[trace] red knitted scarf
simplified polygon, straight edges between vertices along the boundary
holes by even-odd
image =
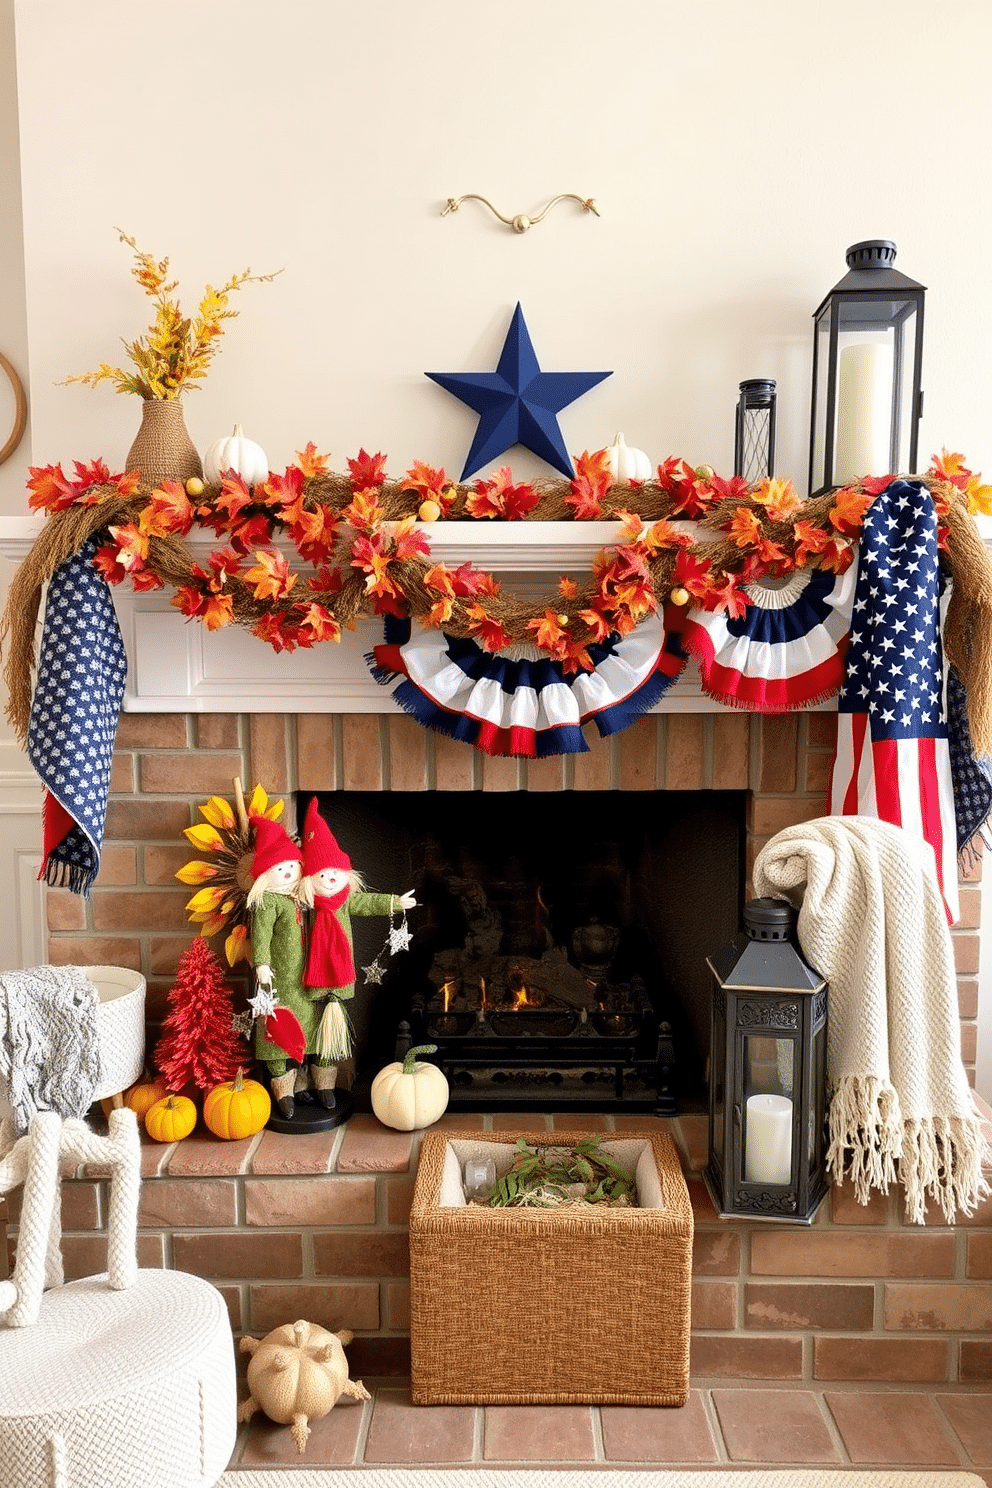
[[[314,897],[314,919],[311,931],[310,947],[304,981],[304,986],[336,988],[347,986],[355,981],[355,968],[351,944],[347,933],[337,914],[337,910],[343,905],[351,890],[346,886],[338,895]]]

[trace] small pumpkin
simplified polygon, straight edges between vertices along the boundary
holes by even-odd
[[[252,1079],[244,1079],[243,1072],[239,1069],[234,1080],[224,1082],[212,1088],[204,1097],[203,1114],[205,1125],[215,1136],[227,1140],[236,1140],[252,1136],[264,1127],[271,1113],[271,1099],[268,1092],[262,1084]]]
[[[235,424],[232,435],[216,440],[206,451],[203,458],[204,479],[210,483],[218,483],[224,470],[234,470],[249,486],[265,481],[269,472],[267,456],[260,445],[245,437],[240,424]]]
[[[309,1421],[324,1416],[343,1394],[360,1402],[372,1398],[361,1381],[351,1381],[344,1346],[353,1340],[353,1332],[347,1328],[333,1334],[306,1319],[275,1329],[260,1340],[244,1335],[239,1349],[252,1355],[246,1372],[250,1395],[238,1408],[238,1420],[250,1421],[259,1408],[276,1423],[289,1425],[299,1453],[303,1455],[310,1433]]]
[[[625,484],[634,481],[643,482],[652,478],[653,468],[651,460],[645,452],[637,448],[627,445],[623,433],[618,433],[606,452],[610,471],[614,481]]]
[[[121,1106],[133,1110],[140,1123],[152,1104],[165,1097],[169,1093],[166,1086],[162,1081],[153,1079],[146,1074],[139,1081],[132,1085],[119,1096],[101,1099],[101,1107],[105,1115],[109,1115],[111,1110]]]
[[[434,1052],[437,1046],[432,1044],[411,1048],[402,1062],[396,1061],[381,1069],[373,1080],[370,1093],[373,1112],[383,1124],[404,1132],[428,1126],[438,1120],[447,1107],[449,1096],[448,1082],[442,1071],[434,1064],[417,1061],[417,1055]]]
[[[187,1097],[170,1093],[150,1106],[145,1115],[145,1128],[153,1140],[166,1143],[182,1140],[193,1131],[197,1120],[197,1108],[193,1101]]]

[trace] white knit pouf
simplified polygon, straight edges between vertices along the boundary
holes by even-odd
[[[222,1295],[205,1280],[182,1272],[139,1269],[134,1285],[111,1291],[106,1276],[94,1276],[46,1291],[36,1325],[0,1331],[0,1488],[204,1488],[215,1483],[229,1462],[236,1438],[236,1380],[232,1334]]]

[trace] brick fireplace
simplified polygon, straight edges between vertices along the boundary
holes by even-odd
[[[528,762],[489,759],[470,747],[433,735],[399,713],[129,713],[121,718],[102,872],[89,902],[55,891],[48,893],[48,950],[53,963],[115,963],[141,969],[149,980],[149,1040],[154,1039],[171,980],[191,934],[183,908],[188,893],[172,876],[190,854],[180,833],[209,794],[229,795],[234,776],[286,796],[294,791],[591,792],[731,790],[746,792],[746,864],[781,827],[823,814],[835,719],[829,711],[770,717],[727,711],[651,714],[611,740],[591,740],[588,755]],[[696,1109],[671,1118],[695,1206],[692,1363],[695,1376],[796,1380],[982,1381],[992,1367],[992,1206],[957,1228],[904,1226],[897,1192],[859,1209],[847,1188],[832,1191],[811,1230],[718,1220],[699,1176],[706,1154],[706,1117]],[[338,1131],[295,1138],[267,1131],[247,1142],[223,1143],[199,1133],[172,1147],[146,1146],[141,1219],[141,1264],[181,1266],[214,1279],[229,1301],[235,1330],[259,1333],[299,1315],[354,1330],[353,1373],[403,1373],[408,1359],[407,1223],[420,1137],[388,1131],[362,1112]],[[979,888],[977,873],[962,882],[962,923],[953,931],[964,1058],[973,1080],[978,992]],[[68,1187],[65,1252],[73,1275],[102,1267],[97,1234],[105,1220],[105,1182],[98,1174],[84,1174]],[[447,1115],[447,1129],[549,1129],[558,1118],[537,1114]],[[652,1116],[596,1115],[585,1118],[591,1130],[642,1129]]]

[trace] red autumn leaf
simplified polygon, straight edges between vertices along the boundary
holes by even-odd
[[[507,520],[521,520],[538,504],[539,494],[526,482],[514,482],[510,467],[501,467],[492,480],[477,480],[474,493],[466,500],[466,509],[473,517],[500,518]]]
[[[781,545],[766,537],[762,536],[756,546],[756,555],[759,561],[770,574],[781,574],[789,571],[794,565],[793,560]]]
[[[297,576],[290,571],[288,560],[284,554],[274,551],[255,551],[256,565],[244,573],[245,582],[254,585],[254,594],[256,599],[280,599],[289,593],[295,585]]]
[[[848,487],[844,487],[834,493],[834,504],[829,513],[829,520],[836,530],[850,537],[859,537],[862,529],[864,515],[872,503],[873,498]]]
[[[749,602],[747,595],[738,586],[737,575],[723,574],[724,584],[712,586],[704,600],[704,606],[707,610],[726,613],[729,618],[738,618],[746,612]]]
[[[383,598],[395,597],[400,593],[388,572],[394,556],[385,550],[385,539],[382,532],[376,532],[371,537],[359,536],[353,545],[351,563],[353,567],[360,568],[366,575],[365,592]]]
[[[601,612],[593,609],[585,609],[579,612],[579,617],[585,624],[590,632],[589,639],[595,643],[602,643],[613,633],[613,626]]]
[[[740,501],[748,498],[751,492],[748,482],[741,476],[736,475],[728,479],[722,478],[714,474],[710,479],[709,483],[714,493],[721,503],[730,500]]]
[[[107,582],[114,585],[122,583],[127,576],[127,571],[119,561],[120,556],[118,548],[112,545],[104,545],[95,551],[92,561],[94,566],[104,577]]]
[[[323,605],[312,602],[305,606],[299,605],[295,607],[303,613],[299,623],[300,639],[302,645],[311,645],[315,642],[332,641],[340,641],[341,629],[337,621]],[[304,632],[308,638],[304,640]]]
[[[708,561],[683,550],[679,552],[672,572],[672,587],[682,587],[691,595],[701,599],[709,592],[711,581],[711,566]]]
[[[844,573],[854,560],[854,549],[852,544],[840,539],[830,539],[820,554],[820,566],[838,574]]]
[[[348,459],[347,463],[353,486],[357,492],[381,486],[385,481],[387,456],[381,453],[371,456],[361,447],[357,459]]]
[[[230,532],[232,545],[240,552],[244,554],[271,541],[273,534],[273,522],[265,513],[257,512],[245,520],[240,521],[231,527]]]
[[[131,577],[132,588],[137,592],[143,592],[161,589],[165,587],[162,579],[154,570],[146,568],[132,572]]]
[[[319,506],[313,509],[304,508],[302,496],[292,509],[292,520],[289,512],[286,513],[287,531],[305,561],[320,565],[331,557],[336,543],[337,525],[333,514],[327,507]]]
[[[302,491],[305,478],[302,469],[296,465],[287,467],[282,476],[269,472],[268,478],[254,489],[254,501],[275,508],[286,508],[292,506]]]
[[[285,611],[269,612],[260,617],[252,628],[252,634],[269,644],[277,653],[286,650],[291,650],[295,648],[295,643],[287,640],[282,628],[286,617]]]
[[[296,451],[296,462],[306,478],[326,473],[329,467],[330,457],[327,455],[319,454],[314,443],[310,440],[302,451]]]
[[[609,457],[605,448],[591,454],[585,450],[575,461],[576,473],[571,482],[570,491],[563,499],[573,509],[578,520],[593,520],[601,514],[603,499],[614,483],[609,464]]]
[[[232,547],[226,547],[221,550],[212,550],[209,556],[209,567],[206,571],[202,566],[195,563],[191,564],[191,572],[206,583],[210,593],[217,593],[222,590],[228,578],[238,573],[241,565],[241,557]]]
[[[797,567],[803,568],[811,556],[823,552],[831,540],[829,533],[811,521],[799,520],[793,525],[793,533],[798,540],[795,547],[794,559]]]
[[[194,510],[187,496],[184,486],[178,481],[166,479],[151,493],[148,504],[139,515],[140,530],[147,535],[165,537],[175,534],[186,536],[189,532],[194,522]]]
[[[478,637],[484,649],[492,652],[496,652],[512,644],[512,637],[508,634],[499,621],[490,616],[482,606],[473,604],[465,608],[471,633]]]
[[[950,452],[943,448],[940,456],[933,456],[929,473],[936,478],[947,481],[958,489],[964,490],[972,476],[971,470],[966,467],[962,453]]]
[[[886,489],[893,482],[893,476],[890,474],[882,476],[864,476],[860,478],[860,483],[865,492],[872,496],[876,496]]]
[[[220,489],[214,503],[227,513],[232,519],[238,516],[241,510],[252,502],[252,494],[250,488],[241,476],[233,470],[229,469],[221,473]]]
[[[431,552],[428,539],[413,517],[408,517],[398,523],[393,533],[394,555],[398,560],[416,557],[430,557]]]
[[[590,671],[595,670],[595,664],[584,643],[569,639],[563,653],[558,657],[565,672],[569,675],[580,669]]]
[[[207,602],[209,596],[194,585],[179,586],[170,598],[170,604],[188,617],[192,618],[201,614]]]
[[[86,491],[91,487],[103,485],[116,481],[117,477],[112,477],[106,464],[102,458],[98,458],[88,463],[73,461],[76,474],[74,484],[80,493]]]
[[[340,569],[334,568],[320,567],[315,574],[307,579],[306,584],[314,593],[339,593],[343,586],[344,578]]]

